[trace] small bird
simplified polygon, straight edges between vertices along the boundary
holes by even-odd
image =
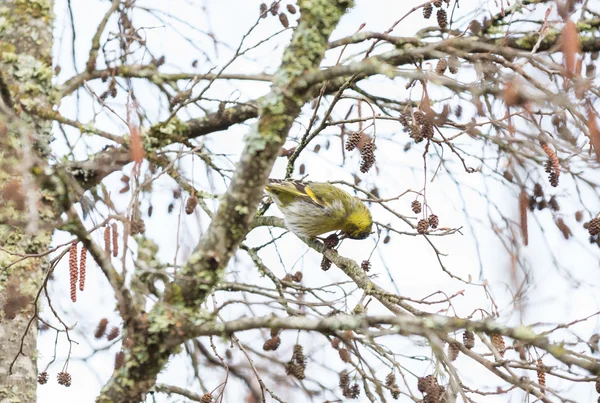
[[[265,189],[279,207],[285,218],[286,225],[289,230],[302,237],[314,237],[328,232],[340,230],[350,239],[366,239],[372,231],[372,217],[369,210],[360,199],[328,183],[314,182],[303,182],[292,180],[282,180],[270,179]]]

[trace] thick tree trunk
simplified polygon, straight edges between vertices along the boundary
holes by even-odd
[[[37,320],[33,320],[26,335],[26,329],[34,312],[32,304],[44,274],[42,259],[30,258],[8,267],[24,254],[32,254],[47,250],[51,237],[51,230],[35,230],[53,218],[52,208],[45,208],[37,214],[29,214],[30,207],[41,206],[36,188],[24,173],[34,172],[33,167],[42,165],[49,146],[50,125],[22,112],[21,105],[35,105],[47,102],[52,89],[52,42],[53,0],[4,0],[0,6],[0,75],[0,245],[4,251],[0,251],[0,291],[3,307],[0,313],[0,338],[2,345],[0,356],[0,401],[36,402],[37,357],[36,350]],[[18,354],[18,358],[11,369],[11,363]]]

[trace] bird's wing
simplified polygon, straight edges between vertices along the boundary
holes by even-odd
[[[278,197],[279,199],[284,205],[293,202],[297,197],[313,203],[324,208],[326,205],[321,198],[318,197],[311,189],[309,184],[298,181],[290,180],[285,180],[269,179],[269,184],[264,188],[270,193]]]

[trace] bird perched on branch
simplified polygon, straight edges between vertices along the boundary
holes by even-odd
[[[303,182],[292,180],[282,180],[270,179],[265,189],[279,207],[285,218],[286,225],[289,230],[302,237],[314,237],[328,232],[341,230],[349,239],[366,239],[371,232],[373,223],[371,213],[361,200],[329,183],[311,182]]]

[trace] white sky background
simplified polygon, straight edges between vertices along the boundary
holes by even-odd
[[[445,254],[444,263],[458,277],[487,280],[501,314],[500,322],[510,324],[543,322],[554,323],[573,321],[598,311],[599,252],[587,246],[587,233],[572,218],[578,206],[565,201],[576,196],[571,182],[565,177],[556,191],[567,222],[573,229],[574,238],[565,242],[547,210],[529,216],[531,224],[537,219],[547,227],[544,233],[535,225],[530,225],[530,244],[523,252],[532,275],[523,309],[520,313],[513,304],[509,257],[490,228],[487,203],[478,193],[485,194],[506,212],[516,217],[516,189],[511,192],[478,174],[465,174],[455,157],[451,166],[461,184],[460,191],[443,169],[427,189],[428,200],[443,227],[464,227],[463,234],[434,238],[437,247]],[[61,310],[67,323],[77,323],[74,337],[80,344],[74,345],[69,369],[74,379],[70,389],[57,385],[54,378],[62,366],[69,345],[61,334],[57,361],[49,370],[52,381],[38,389],[39,402],[91,402],[112,373],[113,357],[120,347],[116,345],[86,361],[77,360],[92,354],[91,348],[108,348],[107,340],[93,340],[93,330],[101,317],[109,317],[114,325],[120,325],[111,293],[99,270],[90,263],[86,292],[79,293],[77,305],[69,300],[66,260],[58,269],[52,287],[53,304]],[[460,317],[468,316],[475,308],[491,309],[491,305],[482,288],[450,279],[441,269],[433,251],[422,237],[392,235],[392,242],[375,250],[372,261],[376,282],[392,292],[391,276],[401,295],[418,299],[438,290],[451,294],[464,290],[464,296],[453,299],[453,307]],[[402,137],[399,123],[378,122],[377,158],[380,169],[361,176],[364,188],[377,185],[383,198],[396,196],[407,189],[419,190],[423,187],[422,142],[406,153],[402,150],[409,137]],[[208,0],[203,2],[185,1],[138,1],[138,6],[146,5],[168,11],[215,35],[221,41],[235,47],[258,15],[259,1],[239,0]],[[180,232],[176,231],[180,204],[176,204],[174,215],[165,215],[175,184],[166,177],[155,182],[151,203],[154,207],[153,219],[146,219],[147,234],[161,246],[160,256],[164,261],[173,262],[178,238],[181,244],[177,260],[182,263],[208,222],[204,215],[182,216]],[[198,59],[198,73],[204,73],[216,65],[218,69],[232,54],[222,46],[216,57],[209,39],[182,26],[176,27],[192,35],[197,46],[210,52],[214,65],[208,62],[169,27],[163,26],[139,12],[134,17],[135,25],[148,27],[147,40],[156,57],[165,54],[167,63],[160,71],[193,71],[191,61]],[[281,278],[285,275],[284,268],[303,271],[306,285],[316,286],[347,280],[335,266],[325,274],[318,266],[321,258],[289,233],[277,244],[285,266],[283,267],[274,248],[266,248],[260,253],[266,264]],[[353,33],[363,21],[366,31],[383,31],[412,7],[423,1],[357,0],[357,6],[341,21],[333,39]],[[305,152],[296,165],[304,163],[310,180],[352,180],[352,173],[358,173],[359,161],[355,152],[344,167],[340,167],[338,130],[328,130],[313,143],[324,145],[330,134],[331,148],[318,154]],[[92,37],[102,16],[109,6],[108,2],[73,0],[77,36],[76,49],[78,69],[83,70]],[[275,73],[282,52],[291,34],[289,30],[228,67],[227,73]],[[339,397],[337,371],[344,368],[335,351],[329,348],[324,338],[303,334],[301,338],[308,355],[331,366],[323,369],[309,359],[309,373],[336,387],[333,391]],[[56,4],[55,55],[62,69],[57,82],[62,82],[73,74],[70,24],[65,0],[57,0]],[[250,128],[239,124],[227,131],[206,136],[206,143],[214,153],[228,153],[234,163],[242,146],[242,137]],[[237,81],[230,83],[217,81],[209,93],[214,97],[245,100],[256,98],[268,92],[268,85]],[[180,356],[158,377],[160,382],[200,391],[189,368],[189,359]],[[492,391],[498,383],[463,356],[455,363],[466,385]],[[404,81],[378,77],[370,81],[379,95],[408,99]],[[139,100],[151,115],[164,117],[168,111],[159,105],[157,90],[137,85]],[[339,252],[360,262],[368,257],[374,244],[374,239],[362,241],[345,241]],[[243,258],[232,263],[231,268],[238,280],[253,283],[264,283],[243,253]],[[252,44],[281,29],[277,18],[269,16],[245,42]],[[427,24],[418,10],[392,32],[399,36],[408,36]],[[41,371],[52,358],[55,333],[46,331],[39,340]],[[418,348],[411,342],[396,337],[387,345],[396,352],[409,356],[429,353],[427,348]],[[575,385],[565,394],[577,401],[595,401],[592,383]],[[125,208],[129,200],[128,195],[118,195],[120,173],[115,173],[106,182],[118,207]],[[200,188],[210,183],[197,159],[192,168],[189,157],[183,164]],[[583,340],[600,330],[597,318],[572,327]],[[119,134],[127,131],[122,122],[99,115],[96,125]],[[286,360],[296,339],[296,332],[284,332],[282,345],[276,354]],[[93,119],[95,111],[84,92],[78,118],[84,123]],[[435,370],[427,364],[405,359],[401,362],[421,377]],[[267,377],[266,384],[287,401],[308,401],[305,395],[290,395]],[[245,395],[242,388],[227,387],[224,402],[240,402]],[[270,238],[266,228],[251,233],[247,244],[258,245]],[[410,196],[389,204],[401,213],[410,215]],[[247,333],[243,339],[260,349],[265,338],[260,332]],[[76,116],[74,95],[61,105],[61,113],[71,117]],[[222,382],[222,377],[205,374],[206,386],[210,391]],[[283,177],[287,160],[279,159],[271,177]],[[65,151],[62,135],[56,130],[55,150],[60,153]],[[122,95],[107,103],[122,112],[125,100]],[[474,397],[477,402],[504,402],[506,397]],[[465,220],[461,198],[466,201],[474,232]],[[105,143],[86,140],[90,153],[99,150]],[[86,144],[80,140],[77,147],[78,159],[86,154]],[[379,208],[373,208],[375,219],[390,220]],[[498,10],[492,0],[481,4],[495,14]],[[214,176],[214,184],[220,193],[224,190],[220,177]],[[100,94],[106,86],[97,81],[90,85]],[[585,200],[593,211],[600,208],[598,200]],[[185,401],[156,394],[156,401]],[[294,125],[290,136],[300,135],[303,128]],[[70,239],[62,232],[54,239],[59,243]],[[349,298],[349,310],[353,307],[361,293]],[[385,312],[372,301],[369,312]],[[347,109],[339,105],[335,115],[342,118]],[[556,385],[559,380],[548,375],[547,385]],[[326,395],[313,400],[320,403],[336,395]],[[116,18],[112,17],[108,31],[115,31]],[[234,351],[234,362],[244,359],[239,351]],[[513,401],[523,401],[523,395],[511,394]],[[473,10],[466,0],[461,13]],[[68,131],[71,141],[79,137],[77,133]],[[560,268],[552,261],[551,252],[559,260]],[[540,167],[540,182],[548,184]],[[416,379],[410,378],[411,389],[416,390]],[[479,167],[479,161],[467,160],[471,166]],[[481,265],[474,242],[480,246]],[[565,331],[564,336],[573,341],[575,336]],[[142,211],[147,209],[149,200],[143,200]],[[545,356],[544,363],[551,366],[553,361]],[[268,213],[280,215],[274,206]],[[390,371],[382,368],[381,379]],[[435,166],[435,159],[429,159],[429,167]],[[345,56],[354,54],[350,47]],[[567,281],[566,271],[574,281]],[[404,395],[399,401],[409,401]]]

